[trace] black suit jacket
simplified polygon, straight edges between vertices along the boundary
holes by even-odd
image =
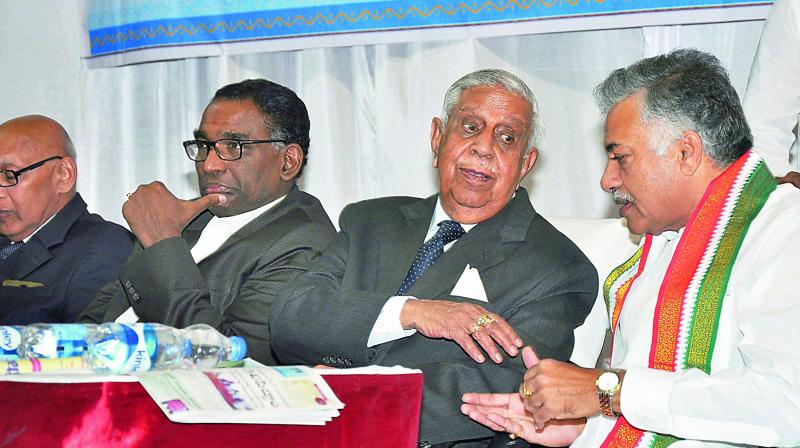
[[[270,347],[267,321],[274,296],[305,270],[310,259],[326,246],[335,234],[335,229],[319,201],[294,187],[282,201],[237,231],[216,251],[196,264],[190,252],[212,215],[206,211],[186,227],[181,238],[167,238],[145,249],[138,245],[119,275],[119,279],[105,286],[82,314],[81,322],[111,322],[132,306],[141,322],[157,322],[180,328],[197,323],[206,323],[217,328],[224,334],[243,336],[248,344],[248,356],[265,363],[274,363]]]
[[[104,220],[98,215],[88,213],[85,203],[77,193],[47,224],[36,232],[26,244],[5,261],[0,263],[0,325],[18,324],[22,325],[39,322],[74,322],[80,312],[91,300],[100,288],[115,277],[133,248],[133,236],[123,227]]]
[[[486,438],[494,433],[459,413],[461,395],[466,392],[512,392],[517,390],[525,370],[521,358],[507,359],[501,364],[475,362],[453,341],[430,339],[418,333],[406,338],[367,348],[368,337],[385,302],[396,293],[426,235],[437,198],[433,196],[427,199],[400,197],[371,200],[349,205],[340,216],[341,231],[334,242],[281,296],[273,308],[271,323],[274,352],[283,363],[326,364],[339,367],[360,366],[370,364],[399,365],[421,369],[425,377],[420,439],[431,443]],[[424,298],[476,303],[504,317],[518,332],[526,344],[532,345],[542,357],[568,360],[573,348],[573,329],[583,322],[596,297],[597,275],[593,266],[577,247],[533,210],[525,190],[521,189],[499,214],[477,225],[439,258],[408,291],[407,295]],[[489,303],[449,295],[467,265],[478,268]]]

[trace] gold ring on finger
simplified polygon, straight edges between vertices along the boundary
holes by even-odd
[[[521,392],[522,396],[527,398],[533,396],[533,391],[531,390],[523,383],[521,387]]]
[[[489,314],[481,314],[477,319],[475,324],[473,328],[473,332],[478,330],[495,322],[495,319]]]
[[[509,438],[512,440],[516,440],[517,438],[524,439],[525,429],[521,424],[517,423],[519,426],[520,424],[521,429],[519,432],[513,433],[509,433]]]

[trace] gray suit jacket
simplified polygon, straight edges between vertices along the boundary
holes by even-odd
[[[433,443],[491,437],[493,432],[459,413],[461,393],[470,392],[511,392],[517,390],[525,370],[521,358],[507,359],[501,364],[473,362],[453,341],[429,339],[418,333],[406,338],[367,348],[367,338],[385,302],[396,293],[427,233],[437,196],[424,199],[403,197],[376,199],[349,205],[340,216],[341,231],[333,242],[291,286],[282,292],[272,311],[271,324],[273,349],[279,360],[286,363],[323,364],[344,367],[372,364],[405,366],[422,369],[425,377],[420,439]],[[441,256],[406,293],[415,297],[477,303],[507,319],[526,343],[533,346],[542,357],[568,360],[573,346],[573,329],[583,322],[596,296],[597,275],[593,266],[577,247],[535,212],[524,189],[520,189],[510,203],[497,215],[477,225]],[[449,295],[467,265],[478,268],[489,303]]]
[[[218,328],[223,334],[243,336],[248,344],[248,356],[265,363],[275,363],[271,353],[267,323],[271,305],[276,294],[305,270],[310,260],[327,245],[336,232],[319,200],[295,187],[281,202],[237,231],[215,252],[196,265],[190,252],[212,215],[206,211],[186,227],[181,238],[167,238],[145,249],[138,246],[120,273],[118,280],[106,285],[82,314],[80,321],[97,323],[113,321],[131,305],[142,322],[158,322],[180,328],[197,323],[206,323]]]

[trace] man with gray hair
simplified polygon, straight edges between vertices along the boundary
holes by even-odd
[[[349,367],[373,364],[421,368],[425,378],[419,444],[424,445],[466,441],[467,446],[486,446],[493,433],[459,413],[460,395],[469,390],[516,390],[525,367],[517,355],[523,344],[533,344],[555,359],[568,360],[573,349],[573,329],[581,324],[591,308],[597,285],[596,270],[576,246],[534,211],[521,181],[535,163],[540,126],[534,96],[521,79],[502,70],[480,70],[467,75],[452,84],[445,97],[443,116],[432,120],[431,147],[439,181],[439,193],[428,198],[394,197],[370,200],[348,205],[340,215],[341,232],[328,249],[282,295],[274,307],[270,321],[273,349],[281,362]]]
[[[649,447],[798,446],[800,435],[800,356],[798,350],[800,311],[800,191],[789,184],[778,186],[760,155],[750,150],[753,139],[738,98],[724,68],[714,56],[695,50],[679,50],[644,60],[612,73],[596,90],[597,100],[606,116],[605,145],[609,160],[600,185],[613,195],[633,232],[645,234],[638,252],[610,273],[603,286],[613,340],[609,369],[584,369],[523,349],[523,358],[529,368],[518,394],[466,394],[462,412],[496,430],[504,430],[533,442],[553,446],[594,447]],[[598,340],[607,328],[596,328]]]

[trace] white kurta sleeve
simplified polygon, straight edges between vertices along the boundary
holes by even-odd
[[[768,217],[772,234],[763,233],[748,249],[747,259],[740,265],[741,253],[735,268],[746,280],[731,280],[725,300],[728,309],[725,335],[718,337],[714,354],[725,360],[708,375],[697,368],[678,372],[667,372],[638,367],[628,369],[621,389],[621,406],[623,415],[634,426],[687,439],[708,440],[762,446],[800,446],[800,320],[800,212],[796,211]],[[800,200],[797,194],[792,200]],[[732,342],[721,341],[723,337]]]

